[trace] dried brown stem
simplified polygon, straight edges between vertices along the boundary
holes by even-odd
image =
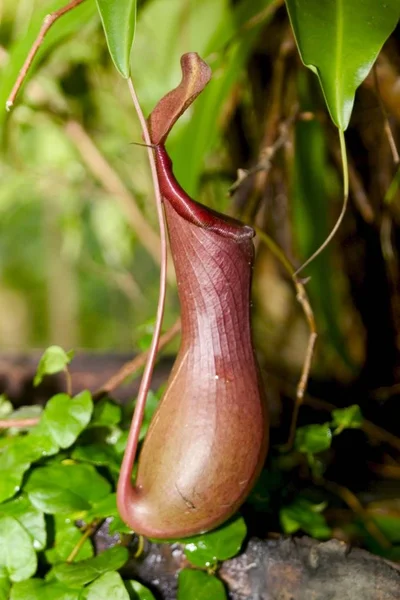
[[[42,44],[47,33],[54,23],[61,17],[72,10],[83,2],[85,0],[71,0],[68,4],[53,13],[49,14],[45,17],[41,28],[38,35],[35,40],[21,69],[6,103],[6,110],[9,111],[12,107],[15,101],[17,95],[24,81],[36,55],[39,49]]]
[[[124,364],[118,372],[110,378],[107,382],[103,384],[101,388],[95,392],[94,396],[98,398],[110,393],[118,387],[129,377],[130,377],[142,368],[145,364],[149,355],[149,350],[147,350],[140,354],[130,361]],[[180,317],[171,327],[170,329],[160,336],[158,347],[158,351],[162,350],[166,345],[170,343],[181,330],[181,321]]]
[[[150,227],[147,221],[141,212],[133,195],[127,188],[117,172],[113,168],[100,151],[89,135],[80,123],[74,120],[71,120],[66,123],[65,128],[67,135],[73,142],[80,154],[82,159],[90,171],[98,180],[107,192],[115,197],[125,214],[132,228],[143,246],[153,258],[157,264],[160,264],[161,257],[160,248],[160,239],[156,232]],[[171,271],[171,282],[175,280]]]
[[[296,429],[299,410],[303,402],[311,367],[317,336],[317,330],[313,311],[306,291],[303,282],[297,277],[293,266],[279,246],[266,234],[255,226],[256,231],[262,242],[266,244],[288,273],[292,277],[296,292],[296,298],[301,306],[307,322],[310,332],[301,374],[296,390],[296,400],[293,410],[288,440],[283,450],[290,450],[293,445]]]
[[[31,417],[33,418],[17,419],[6,419],[0,420],[0,429],[6,429],[14,427],[17,428],[21,428],[32,427],[38,424],[40,417]]]
[[[368,532],[383,549],[390,549],[392,546],[390,542],[378,527],[361,503],[355,494],[345,487],[334,482],[323,479],[322,482],[316,481],[317,484],[320,483],[329,491],[338,496],[348,505],[355,514],[359,516]]]
[[[256,213],[260,195],[265,188],[267,183],[271,164],[271,160],[281,146],[286,142],[291,125],[294,119],[293,114],[297,111],[297,107],[286,122],[281,123],[281,119],[283,104],[282,96],[284,87],[284,82],[285,68],[287,56],[291,53],[294,48],[294,39],[289,26],[283,37],[280,47],[278,57],[274,63],[271,87],[269,93],[271,99],[270,106],[264,129],[265,133],[261,143],[257,164],[254,169],[256,176],[254,182],[254,192],[247,205],[245,218],[249,218]]]
[[[390,124],[387,111],[382,99],[380,91],[379,80],[376,63],[375,62],[373,69],[375,91],[379,104],[380,109],[383,117],[384,123],[384,129],[391,151],[393,159],[394,164],[397,165],[400,163],[400,158],[399,154],[394,137]]]

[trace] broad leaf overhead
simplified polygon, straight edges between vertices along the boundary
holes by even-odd
[[[320,0],[285,0],[301,57],[305,65],[318,75],[332,119],[340,129],[346,130],[350,119],[356,90],[368,74],[382,46],[395,27],[400,16],[400,4],[398,0],[331,0],[324,2]]]
[[[128,78],[130,74],[130,55],[134,36],[136,19],[136,0],[119,0],[116,2],[113,0],[96,0],[111,57],[118,71],[124,78]]]

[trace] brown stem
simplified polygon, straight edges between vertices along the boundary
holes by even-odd
[[[99,181],[107,192],[113,195],[119,203],[129,221],[130,225],[143,246],[152,257],[157,264],[160,264],[161,257],[160,252],[160,239],[150,226],[137,205],[136,199],[127,188],[117,172],[113,168],[101,152],[80,123],[74,120],[69,120],[65,126],[65,130],[68,136],[73,142],[80,154],[82,159],[91,172]]]
[[[17,419],[6,419],[0,420],[0,429],[5,429],[14,427],[16,428],[20,428],[33,427],[39,423],[40,417],[31,417],[33,418]]]
[[[316,483],[322,484],[325,488],[341,498],[351,509],[356,514],[359,516],[368,532],[378,543],[383,549],[390,549],[392,545],[370,516],[357,497],[353,492],[347,488],[334,482],[323,479],[322,481],[317,480]]]
[[[71,397],[72,395],[72,380],[70,372],[68,368],[69,367],[65,367],[64,372],[65,372],[66,384],[66,391],[67,395]]]
[[[68,4],[53,13],[49,14],[45,17],[41,28],[38,35],[35,40],[21,69],[6,103],[6,110],[9,111],[12,107],[15,101],[17,95],[23,83],[35,57],[47,33],[53,24],[61,17],[82,3],[85,0],[71,0]]]
[[[377,70],[377,66],[375,62],[373,69],[375,91],[379,104],[380,109],[383,117],[384,123],[384,129],[391,151],[393,159],[394,164],[397,165],[400,163],[400,158],[399,154],[394,137],[390,124],[387,111],[382,99],[380,91],[379,80]]]
[[[131,376],[144,366],[148,358],[150,350],[146,350],[130,361],[124,364],[119,371],[103,384],[101,388],[95,392],[94,397],[98,398],[103,396],[109,394],[123,383],[127,378]],[[178,320],[171,326],[172,327],[159,338],[158,351],[164,348],[181,330],[181,321],[179,317]]]

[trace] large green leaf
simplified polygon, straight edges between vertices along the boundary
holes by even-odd
[[[368,74],[382,46],[395,27],[400,16],[400,4],[398,0],[285,0],[301,57],[305,65],[318,75],[332,119],[339,128],[343,130],[347,128],[351,114],[356,90]]]
[[[30,579],[13,585],[11,592],[10,600],[79,600],[81,594],[76,590],[71,590],[57,582],[45,582],[43,579]]]
[[[128,561],[129,554],[126,548],[120,546],[116,546],[107,550],[95,557],[70,564],[62,564],[55,566],[52,572],[57,579],[66,585],[79,588],[93,581],[105,573],[119,569]]]
[[[191,538],[185,542],[185,554],[192,564],[202,568],[215,565],[219,561],[226,560],[234,556],[239,552],[247,532],[246,525],[242,517],[237,517],[221,527],[211,532],[196,536]]]
[[[102,574],[96,581],[95,581],[86,588],[85,595],[86,600],[108,600],[111,598],[114,600],[129,600],[129,594],[125,587],[121,577],[117,572],[113,571]]]
[[[33,471],[28,480],[25,489],[33,505],[44,512],[51,514],[73,513],[90,509],[93,503],[98,502],[110,493],[111,485],[89,464],[55,464],[54,465],[38,468]]]
[[[72,398],[66,394],[58,394],[49,400],[44,411],[42,419],[43,424],[48,428],[54,441],[63,449],[70,447],[88,424],[92,415],[93,405],[91,395],[89,391],[84,391]]]
[[[128,78],[130,74],[130,55],[134,36],[136,19],[136,0],[119,0],[116,2],[113,0],[96,0],[111,57],[118,71],[124,78]]]
[[[204,572],[185,568],[179,573],[178,582],[178,600],[226,600],[227,596],[221,580]]]
[[[45,548],[47,535],[46,530],[46,526],[43,513],[34,507],[26,495],[21,495],[16,498],[6,503],[0,504],[0,517],[5,516],[10,516],[15,518],[25,529],[31,537],[33,545],[36,550],[42,550]]]
[[[35,573],[37,566],[37,557],[30,536],[21,524],[13,517],[6,516],[0,519],[0,567],[4,567],[11,581],[17,582],[27,579]]]

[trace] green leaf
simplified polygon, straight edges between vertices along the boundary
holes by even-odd
[[[0,567],[0,600],[8,600],[9,598],[9,593],[11,584],[6,570],[4,567]]]
[[[105,518],[119,515],[116,502],[116,494],[115,492],[108,495],[99,502],[95,503],[90,511],[87,513],[86,518],[88,520],[92,520],[98,518]]]
[[[10,600],[80,600],[80,592],[76,590],[71,590],[62,584],[55,582],[46,582],[41,579],[29,579],[29,580],[19,583],[13,585],[11,592]]]
[[[96,403],[94,408],[93,415],[89,426],[102,426],[109,427],[113,426],[118,425],[121,419],[122,413],[121,407],[108,398],[106,398]]]
[[[201,571],[189,569],[184,569],[179,573],[178,582],[178,591],[177,600],[226,600],[227,596],[223,585],[221,581],[215,577]]]
[[[5,516],[10,516],[15,518],[25,529],[31,537],[35,550],[42,550],[45,548],[47,535],[44,514],[36,509],[25,494],[20,496],[6,503],[0,504],[0,517]]]
[[[65,394],[58,394],[49,400],[45,408],[42,419],[43,424],[47,427],[56,443],[63,449],[70,447],[89,423],[93,409],[93,402],[89,391],[84,391],[73,398]]]
[[[212,532],[193,537],[185,542],[185,554],[192,564],[201,568],[213,566],[219,561],[226,560],[236,555],[240,550],[245,537],[246,537],[247,530],[243,517],[237,517],[234,520]]]
[[[140,583],[136,581],[131,580],[129,581],[125,581],[125,586],[128,591],[130,600],[155,600],[155,598],[151,591]]]
[[[20,439],[15,439],[13,445],[6,449],[0,456],[0,471],[1,475],[0,480],[0,502],[12,497],[19,491],[24,473],[29,469],[31,462],[29,459],[21,449]]]
[[[64,370],[71,361],[73,357],[73,351],[65,352],[60,346],[51,346],[46,349],[39,362],[38,368],[34,380],[34,386],[38,386],[42,381],[45,375],[50,375],[58,373]]]
[[[56,454],[59,450],[59,446],[55,443],[50,434],[41,423],[29,431],[28,435],[9,438],[9,443],[7,447],[0,456],[0,502],[12,497],[19,491],[24,474],[30,467],[32,462],[39,460],[44,457]]]
[[[134,36],[136,20],[136,0],[118,0],[118,3],[111,0],[96,0],[103,26],[110,54],[115,66],[119,72],[124,78],[128,78],[130,74],[130,55]]]
[[[93,581],[105,573],[118,570],[125,564],[129,557],[128,549],[120,546],[116,546],[107,550],[95,557],[77,563],[56,565],[53,569],[52,573],[61,582],[72,587],[81,587]]]
[[[114,448],[104,444],[91,444],[83,446],[77,446],[72,453],[72,458],[82,462],[87,462],[99,466],[105,466],[109,468],[112,473],[118,473],[120,468],[120,462],[117,458]]]
[[[332,435],[329,422],[321,425],[308,425],[297,429],[295,440],[295,447],[299,452],[312,454],[321,452],[331,447]]]
[[[301,529],[313,537],[320,539],[325,539],[331,537],[331,530],[327,525],[324,517],[320,512],[325,509],[325,504],[315,505],[305,498],[298,498],[291,504],[280,509],[280,520],[283,531],[287,534],[292,534]]]
[[[111,485],[89,464],[55,464],[35,469],[29,477],[25,489],[33,505],[44,512],[49,514],[72,513],[89,510],[94,503],[99,501],[110,493]]]
[[[363,416],[360,407],[357,405],[352,405],[343,409],[336,409],[332,411],[332,418],[333,416],[332,426],[336,428],[334,433],[337,435],[338,434],[345,429],[351,428],[352,429],[357,429],[361,427],[363,423]]]
[[[88,586],[85,596],[86,600],[130,600],[129,595],[125,587],[121,577],[117,572],[108,572],[99,577],[95,582]]]
[[[46,551],[46,559],[52,564],[66,561],[76,546],[82,542],[82,534],[72,520],[61,515],[55,515],[55,538],[54,547]],[[92,557],[94,552],[90,539],[86,539],[84,543],[80,547],[78,552],[74,560],[83,560]]]
[[[304,64],[317,74],[333,121],[342,131],[347,128],[354,103],[355,91],[368,74],[382,46],[395,27],[400,16],[399,0],[330,0],[324,3],[320,0],[285,0],[301,57]]]
[[[33,575],[37,568],[37,557],[30,536],[21,524],[13,517],[8,516],[0,518],[0,566],[4,567],[11,581],[15,582],[27,579]]]

